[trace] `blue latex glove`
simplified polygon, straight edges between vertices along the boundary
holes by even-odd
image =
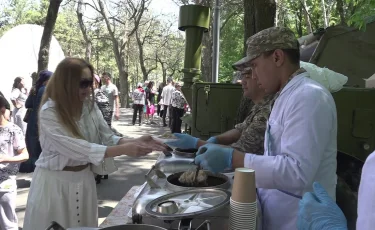
[[[217,138],[214,136],[213,136],[209,138],[206,142],[210,143],[217,144]]]
[[[298,213],[297,226],[298,230],[347,230],[347,224],[346,219],[341,209],[337,206],[336,202],[332,200],[325,190],[318,182],[314,182],[313,186],[314,192],[309,192],[305,193],[302,199],[299,203],[299,209]]]
[[[177,140],[176,140],[165,142],[165,144],[179,148],[184,149],[192,149],[197,148],[197,144],[199,139],[194,137],[187,134],[174,133],[173,135],[177,137]]]
[[[234,149],[232,148],[223,147],[219,145],[211,144],[206,144],[202,146],[199,149],[195,158],[195,164],[199,165],[204,169],[211,171],[215,173],[222,172],[226,169],[232,167],[232,157]]]

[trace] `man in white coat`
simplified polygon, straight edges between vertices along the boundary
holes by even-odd
[[[258,198],[260,200],[263,219],[263,229],[276,230],[291,230],[296,229],[297,216],[299,201],[304,193],[312,191],[312,185],[314,181],[320,182],[327,190],[329,195],[335,200],[336,177],[337,127],[337,119],[335,103],[330,93],[323,86],[307,77],[308,75],[304,69],[299,67],[299,44],[292,31],[286,28],[274,27],[264,30],[254,35],[247,40],[247,56],[233,65],[239,69],[251,66],[253,75],[259,86],[267,92],[276,94],[274,101],[271,105],[272,110],[269,118],[265,135],[264,156],[253,153],[244,153],[234,149],[212,144],[206,144],[199,149],[195,162],[204,168],[216,172],[221,171],[229,167],[235,168],[242,167],[255,169]]]

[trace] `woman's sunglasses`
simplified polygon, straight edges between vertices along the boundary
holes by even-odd
[[[93,80],[83,79],[85,80],[81,80],[80,83],[79,87],[82,89],[85,89],[89,87],[92,87],[93,83]]]

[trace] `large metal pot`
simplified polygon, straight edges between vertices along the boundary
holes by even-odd
[[[151,225],[137,224],[128,224],[126,225],[122,225],[109,227],[103,228],[89,228],[85,227],[77,228],[70,228],[66,230],[167,230],[167,229],[160,227]],[[50,226],[45,229],[47,230],[65,230],[61,225],[56,222],[52,222]]]
[[[152,225],[136,224],[129,224],[125,225],[115,226],[104,228],[100,229],[102,230],[167,230],[167,229],[160,227]]]
[[[227,189],[230,187],[230,183],[229,179],[226,175],[219,173],[215,174],[209,171],[205,171],[208,177],[207,180],[207,185],[197,186],[200,188],[214,188]],[[191,189],[196,187],[190,187],[186,185],[180,183],[178,179],[180,178],[180,177],[185,171],[181,172],[179,172],[172,174],[167,177],[167,181],[166,186],[169,190],[174,191],[183,191],[190,188]]]
[[[169,174],[178,172],[182,171],[186,171],[192,168],[192,163],[194,160],[195,159],[185,158],[177,158],[171,157],[173,158],[166,158],[157,162],[154,167],[156,171],[157,169],[165,174]]]
[[[127,225],[122,225],[103,228],[85,228],[87,227],[81,228],[70,228],[66,230],[168,230],[168,229],[152,225],[138,224],[125,224]],[[45,229],[47,230],[65,230],[63,227],[56,222],[52,222],[50,226]],[[185,224],[181,222],[180,221],[179,230],[191,230],[191,220],[187,220],[187,225],[183,225]],[[207,230],[210,230],[210,221],[206,220],[196,229],[199,229],[205,226]]]

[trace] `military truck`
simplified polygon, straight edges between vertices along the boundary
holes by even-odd
[[[337,172],[338,180],[336,201],[347,217],[349,229],[354,229],[357,216],[357,197],[362,167],[367,157],[375,148],[375,89],[365,88],[365,80],[375,73],[375,21],[367,23],[365,32],[357,29],[344,26],[332,26],[311,35],[315,40],[303,44],[301,51],[301,58],[320,67],[326,67],[336,72],[346,75],[349,80],[343,89],[333,94],[337,109],[338,123],[338,152],[337,156],[338,164]],[[186,32],[186,44],[184,70],[184,86],[182,90],[192,110],[191,116],[184,118],[190,128],[186,131],[192,135],[204,139],[222,133],[233,128],[236,123],[236,115],[242,94],[241,86],[236,84],[204,83],[195,83],[194,79],[200,74],[201,51],[202,46],[201,41],[203,35],[209,28],[209,8],[197,5],[187,5],[180,8],[179,29]],[[307,39],[299,39],[300,42]]]

